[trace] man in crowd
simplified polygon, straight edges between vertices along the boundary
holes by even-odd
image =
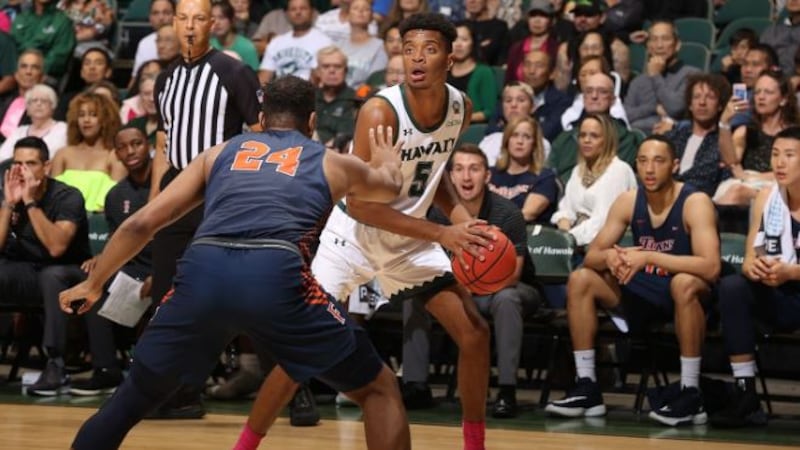
[[[560,119],[564,111],[568,109],[572,102],[566,94],[555,87],[552,80],[553,72],[555,68],[555,61],[546,52],[539,50],[532,50],[525,55],[523,62],[523,81],[531,86],[534,92],[534,115],[540,124],[544,137],[551,142],[563,131]]]
[[[34,0],[32,8],[19,14],[13,22],[11,34],[17,44],[17,48],[19,52],[29,49],[38,49],[44,56],[44,73],[54,81],[58,80],[67,72],[67,66],[76,43],[75,31],[72,20],[56,6],[55,2],[51,0]]]
[[[156,44],[156,33],[161,27],[172,24],[175,8],[172,0],[153,0],[150,4],[149,17],[149,22],[154,32],[152,32],[139,41],[136,51],[132,73],[136,74],[140,66],[145,62],[151,60],[158,59],[158,54]]]
[[[345,82],[347,70],[347,56],[335,46],[329,46],[321,49],[317,54],[318,65],[317,70],[320,85],[317,89],[316,98],[317,128],[317,136],[321,142],[326,143],[336,136],[341,134],[352,135],[354,128],[356,109],[355,93],[352,88],[348,87]]]
[[[41,52],[35,48],[22,51],[17,61],[17,66],[14,76],[17,88],[0,97],[0,135],[2,140],[9,136],[18,126],[31,123],[26,111],[25,93],[35,85],[42,82],[44,78],[44,58]]]

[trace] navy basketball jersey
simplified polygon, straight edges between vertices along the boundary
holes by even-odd
[[[329,185],[323,171],[323,161],[326,150],[320,143],[313,141],[297,131],[280,131],[272,130],[264,133],[249,133],[232,138],[218,156],[210,172],[205,194],[205,210],[203,222],[196,233],[196,237],[214,236],[280,239],[304,246],[308,240],[316,238],[330,211],[332,204]]]
[[[637,190],[635,204],[631,224],[631,229],[635,246],[640,246],[646,251],[654,251],[676,255],[692,255],[691,238],[685,229],[683,221],[683,211],[685,200],[697,190],[684,182],[680,192],[663,223],[657,228],[652,225],[644,188],[640,186]],[[660,276],[670,276],[666,270],[649,264],[643,271]]]

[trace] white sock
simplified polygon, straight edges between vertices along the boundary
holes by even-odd
[[[681,383],[682,387],[692,387],[699,388],[699,377],[700,373],[701,357],[686,357],[680,356],[681,366]]]
[[[756,364],[754,360],[749,361],[736,363],[731,363],[734,378],[740,378],[755,377],[756,371]]]
[[[578,378],[589,378],[593,381],[596,381],[595,366],[595,349],[589,349],[591,350],[573,351],[577,373]]]

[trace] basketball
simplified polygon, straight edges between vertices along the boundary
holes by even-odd
[[[470,269],[466,271],[454,256],[451,260],[453,273],[457,280],[471,292],[480,295],[487,295],[495,293],[506,287],[516,270],[516,250],[505,234],[498,227],[488,225],[487,230],[492,232],[497,238],[493,245],[493,250],[481,249],[482,255],[486,258],[482,261],[465,251],[463,253],[464,259]]]

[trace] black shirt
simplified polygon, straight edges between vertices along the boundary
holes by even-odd
[[[243,125],[257,123],[260,106],[258,97],[259,83],[253,71],[242,63],[219,51],[212,49],[204,56],[189,65],[180,57],[158,76],[154,94],[157,105],[159,120],[158,129],[167,132],[166,152],[168,160],[173,167],[182,170],[201,152],[242,132]]]
[[[121,223],[141,208],[147,203],[150,192],[150,179],[148,178],[143,185],[137,185],[129,176],[122,180],[109,191],[105,200],[105,216],[109,226],[109,232],[113,233],[119,227]],[[122,271],[135,278],[142,280],[152,272],[151,247],[152,243],[149,243],[123,267]]]
[[[69,221],[77,224],[77,231],[65,252],[59,257],[53,258],[37,236],[30,222],[28,213],[21,201],[12,212],[11,225],[5,246],[2,251],[2,256],[10,260],[32,262],[44,265],[69,264],[80,264],[91,257],[88,234],[88,221],[82,194],[78,190],[59,181],[48,178],[46,190],[43,197],[38,203],[45,216],[52,222],[63,221]]]

